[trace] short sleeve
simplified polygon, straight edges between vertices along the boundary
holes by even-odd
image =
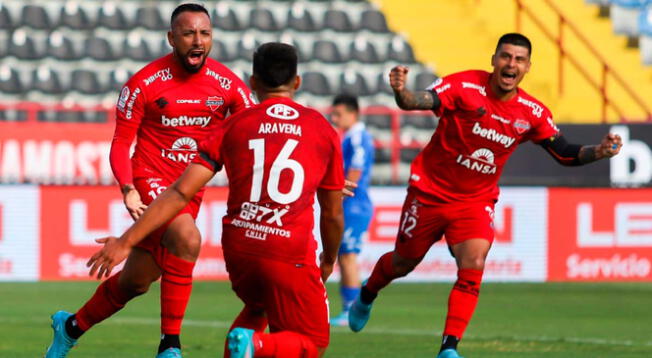
[[[330,140],[332,148],[331,154],[326,172],[319,185],[319,189],[334,190],[340,190],[344,188],[344,165],[342,156],[342,152],[338,137],[334,130],[331,129],[332,133],[330,136]]]
[[[249,89],[241,79],[234,75],[234,78],[230,93],[230,98],[231,102],[229,105],[229,109],[231,114],[237,113],[245,109],[253,107],[256,103],[255,104],[254,98]]]
[[[442,78],[439,78],[426,88],[426,90],[436,93],[441,102],[440,107],[434,110],[435,114],[440,117],[447,110],[455,110],[457,99],[459,95],[459,82],[456,75],[455,75],[446,76]]]
[[[533,115],[534,120],[535,119],[533,127],[529,134],[529,139],[536,143],[542,142],[541,141],[554,136],[559,133],[559,128],[555,124],[553,120],[551,112],[545,107],[541,114],[541,117],[539,118]]]
[[[198,155],[193,159],[193,163],[202,165],[214,172],[220,171],[223,165],[223,161],[221,155],[221,147],[223,135],[223,128],[219,127],[215,133],[199,143],[198,150]]]

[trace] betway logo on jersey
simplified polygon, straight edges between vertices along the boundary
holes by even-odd
[[[528,107],[532,108],[532,114],[538,117],[540,119],[543,111],[543,107],[536,103],[532,101],[527,100],[519,96],[517,99],[518,103],[521,103]]]
[[[470,88],[478,90],[481,95],[486,96],[486,91],[484,86],[481,86],[477,84],[468,82],[462,82],[463,89],[464,88]]]
[[[199,126],[204,127],[208,125],[212,117],[208,116],[204,117],[200,116],[194,117],[182,116],[169,118],[164,115],[161,118],[161,122],[163,126],[170,127],[193,126]]]
[[[143,80],[143,81],[147,87],[148,86],[160,78],[162,82],[163,81],[172,80],[173,76],[169,67],[158,71],[152,75]]]
[[[504,134],[500,133],[494,129],[487,129],[480,126],[479,122],[475,122],[472,129],[472,133],[480,136],[486,139],[502,144],[505,148],[509,148],[515,141],[515,138],[510,137]]]
[[[460,165],[465,167],[470,170],[476,171],[480,173],[485,174],[491,175],[496,173],[496,166],[494,163],[494,155],[492,151],[488,149],[484,148],[480,148],[472,153],[469,157],[461,154],[457,156],[456,162]]]
[[[205,74],[208,76],[212,77],[219,82],[221,87],[224,89],[228,90],[231,88],[232,80],[217,73],[213,71],[209,68],[206,68],[206,70]]]

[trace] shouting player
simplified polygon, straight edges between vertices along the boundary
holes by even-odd
[[[333,99],[331,118],[336,127],[345,132],[342,144],[342,150],[344,161],[344,168],[347,181],[357,184],[352,197],[346,197],[343,204],[344,210],[344,234],[338,256],[338,263],[341,275],[340,286],[340,293],[342,300],[342,312],[337,316],[331,319],[331,325],[338,326],[348,326],[348,309],[360,292],[360,284],[358,260],[362,244],[366,236],[373,211],[373,207],[368,193],[371,177],[371,171],[374,160],[374,146],[372,137],[366,129],[364,123],[359,120],[359,109],[357,97],[347,94],[340,94]]]
[[[314,358],[324,353],[329,341],[327,294],[323,283],[331,273],[336,259],[343,228],[342,190],[344,186],[343,162],[338,135],[326,120],[316,111],[298,104],[291,100],[301,81],[297,74],[297,53],[293,46],[279,43],[267,43],[259,47],[254,54],[251,86],[261,101],[259,105],[234,115],[212,138],[201,143],[199,155],[180,178],[154,201],[136,223],[119,238],[112,237],[98,240],[106,245],[89,260],[90,274],[109,275],[113,267],[122,261],[141,240],[184,208],[223,165],[229,178],[229,192],[226,215],[223,219],[222,248],[232,288],[245,305],[228,335],[228,352],[232,358],[249,357]],[[316,194],[321,208],[320,227],[323,250],[319,268],[316,263],[317,244],[312,234],[314,223],[313,202]],[[270,334],[263,333],[269,323]]]
[[[207,10],[199,4],[184,4],[177,7],[172,14],[168,40],[173,49],[172,53],[149,64],[133,76],[123,88],[118,99],[116,128],[110,154],[111,165],[122,192],[126,208],[134,219],[138,219],[148,204],[177,178],[197,154],[197,144],[222,124],[227,112],[236,113],[251,105],[250,94],[245,84],[223,65],[209,58],[212,42],[212,27]],[[161,277],[161,328],[162,334],[157,357],[181,357],[181,348],[179,336],[182,321],[191,292],[193,268],[200,250],[200,234],[194,222],[202,199],[203,191],[199,190],[182,210],[132,250],[123,270],[102,283],[90,300],[74,314],[60,311],[53,316],[54,339],[46,354],[46,358],[63,357],[85,331],[118,311],[131,299],[146,292],[152,282]],[[133,158],[129,158],[131,144],[137,134],[137,141]]]
[[[408,69],[402,65],[391,69],[390,80],[398,106],[405,110],[432,110],[440,119],[438,126],[430,141],[413,161],[407,196],[404,203],[394,251],[384,254],[378,261],[350,311],[349,324],[353,331],[360,331],[368,321],[373,302],[379,291],[395,279],[407,275],[418,265],[433,244],[444,236],[458,267],[457,278],[449,297],[447,314],[439,358],[460,357],[457,351],[457,344],[462,337],[476,307],[486,258],[494,237],[492,218],[494,205],[498,197],[498,180],[505,163],[518,144],[530,141],[537,143],[562,165],[579,166],[616,155],[622,144],[620,136],[607,134],[599,145],[580,145],[568,143],[553,122],[551,113],[544,105],[517,86],[530,68],[531,42],[522,34],[510,33],[500,38],[491,61],[494,72],[466,71],[450,75],[436,81],[426,91],[410,92],[405,86]]]

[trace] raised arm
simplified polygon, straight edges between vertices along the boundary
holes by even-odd
[[[390,85],[394,92],[396,102],[399,107],[404,110],[431,110],[436,109],[441,105],[441,101],[435,92],[431,91],[418,91],[414,92],[407,89],[405,86],[407,79],[407,74],[409,70],[406,66],[397,66],[391,69],[389,76],[390,80]]]
[[[557,162],[565,166],[578,166],[583,165],[605,158],[610,158],[618,154],[622,145],[622,140],[620,136],[616,134],[609,133],[603,139],[600,144],[594,145],[581,145],[569,143],[561,134],[556,135],[550,138],[543,140],[540,144]]]

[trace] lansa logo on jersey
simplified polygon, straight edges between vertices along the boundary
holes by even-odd
[[[204,116],[191,117],[183,115],[183,116],[169,118],[162,114],[161,121],[162,125],[168,127],[194,126],[198,126],[205,127],[210,123],[211,118],[210,116],[202,117]]]

